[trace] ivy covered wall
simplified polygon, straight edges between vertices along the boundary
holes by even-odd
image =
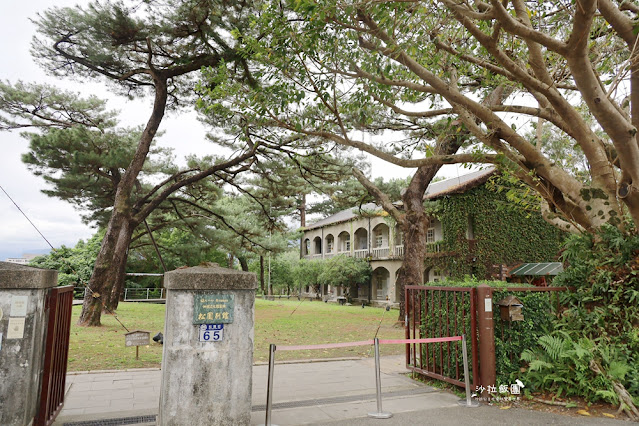
[[[463,193],[444,196],[435,203],[434,215],[442,222],[444,238],[442,250],[456,254],[427,260],[426,268],[433,267],[440,268],[447,271],[453,279],[462,278],[466,275],[472,275],[480,279],[488,279],[499,270],[492,266],[502,264],[511,265],[521,262],[549,262],[556,261],[561,244],[566,234],[544,221],[539,211],[524,210],[507,201],[505,192],[498,192],[487,187],[492,185],[482,184]],[[496,175],[490,179],[500,179]]]

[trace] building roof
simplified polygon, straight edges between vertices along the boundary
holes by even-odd
[[[429,185],[425,194],[424,199],[435,199],[441,196],[462,193],[487,181],[496,171],[493,167],[488,169],[470,173],[457,177],[447,179],[433,183]],[[333,215],[327,217],[307,226],[303,229],[310,230],[320,228],[324,226],[345,222],[358,217],[360,208],[355,207],[343,210]],[[373,203],[368,203],[361,206],[361,210],[369,211],[380,210],[383,208]]]
[[[358,211],[361,209],[357,207],[347,209],[343,210],[333,215],[327,217],[307,226],[303,229],[309,230],[319,228],[330,224],[334,224],[348,221],[354,218],[359,216]],[[373,210],[377,210],[381,209],[381,207],[373,203],[362,204],[361,210],[369,211]]]
[[[490,177],[496,173],[496,169],[489,167],[491,168],[470,173],[457,177],[444,180],[430,184],[427,189],[424,198],[432,200],[447,195],[463,193],[486,182]]]
[[[510,275],[519,276],[545,276],[550,275],[555,276],[564,271],[562,263],[558,262],[549,262],[547,263],[525,263],[518,266],[514,269],[510,271]]]

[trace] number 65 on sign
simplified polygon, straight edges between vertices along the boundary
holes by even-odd
[[[223,330],[224,324],[201,324],[199,328],[199,342],[217,342],[223,340]]]

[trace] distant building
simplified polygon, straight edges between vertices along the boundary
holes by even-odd
[[[31,260],[38,256],[41,256],[41,254],[37,254],[27,253],[20,258],[8,258],[7,257],[6,262],[11,263],[22,265],[28,265]]]
[[[433,183],[429,186],[424,200],[439,201],[445,212],[433,214],[426,238],[426,260],[424,266],[424,284],[449,278],[460,279],[467,275],[473,275],[480,279],[505,278],[498,271],[511,265],[527,262],[551,261],[557,252],[563,235],[560,231],[543,221],[540,214],[531,215],[511,209],[497,210],[495,203],[508,204],[505,195],[484,188],[487,181],[497,173],[493,168]],[[326,300],[332,300],[346,294],[355,302],[365,302],[373,304],[396,304],[400,298],[400,290],[396,283],[396,277],[404,256],[403,236],[394,220],[376,204],[367,204],[358,209],[354,208],[341,211],[304,228],[301,251],[302,257],[308,259],[325,259],[338,255],[343,255],[363,259],[369,262],[373,272],[371,282],[348,290],[327,285],[321,286],[318,294],[309,285],[302,289],[302,293],[309,296],[318,296]]]

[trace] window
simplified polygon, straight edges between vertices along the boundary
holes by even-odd
[[[427,243],[431,243],[435,242],[435,229],[433,228],[428,228],[427,233]]]
[[[383,291],[383,285],[385,280],[381,277],[378,277],[377,280],[377,291],[379,292]]]
[[[344,251],[350,251],[350,241],[345,241],[344,244]]]
[[[359,241],[359,248],[363,250],[367,249],[367,238],[366,236],[362,236]]]
[[[475,239],[474,232],[474,219],[470,214],[467,218],[467,229],[466,236],[468,240],[473,240]]]
[[[381,231],[377,231],[375,234],[375,247],[382,247],[383,245],[383,235]]]
[[[327,243],[327,253],[332,253],[333,249],[333,241],[331,238]]]

